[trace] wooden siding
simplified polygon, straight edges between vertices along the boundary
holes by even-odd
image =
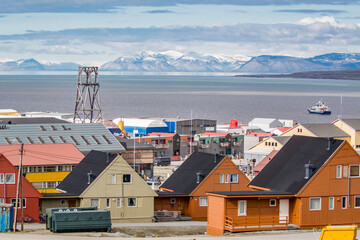
[[[350,145],[348,142],[344,142],[339,149],[317,173],[302,190],[299,195],[301,199],[301,208],[297,206],[300,216],[299,227],[314,226],[322,226],[330,224],[360,224],[360,208],[355,208],[354,201],[354,197],[360,194],[360,177],[348,177],[336,178],[336,169],[337,165],[346,166],[360,164],[360,157]],[[321,210],[310,210],[309,205],[310,197],[321,197]],[[348,207],[346,209],[342,209],[341,204],[342,200],[342,196],[347,196],[349,201]],[[334,210],[329,210],[329,197],[334,197]]]
[[[224,229],[225,225],[224,226],[225,220],[225,207],[224,200],[226,200],[222,197],[212,196],[208,196],[208,201],[209,205],[208,209],[207,228],[207,234],[216,236],[221,235],[224,233]]]
[[[157,211],[167,210],[168,211],[180,211],[182,215],[187,216],[188,216],[188,209],[189,201],[189,197],[179,197],[173,196],[175,197],[155,197],[154,202],[154,210]],[[175,199],[175,203],[171,203],[171,198]]]

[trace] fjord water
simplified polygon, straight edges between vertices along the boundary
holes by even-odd
[[[228,76],[177,76],[163,75],[159,76],[151,75],[100,75],[100,87],[101,106],[104,118],[111,119],[118,117],[175,117],[190,118],[192,113],[193,118],[217,119],[219,123],[229,122],[233,117],[241,122],[247,122],[256,117],[287,119],[292,119],[302,123],[328,122],[342,116],[342,118],[360,118],[360,81],[342,80],[307,79],[248,78]],[[0,108],[11,108],[20,112],[31,111],[45,111],[73,113],[75,99],[77,75],[0,75]],[[328,116],[308,114],[307,109],[321,99],[332,109],[332,114]]]

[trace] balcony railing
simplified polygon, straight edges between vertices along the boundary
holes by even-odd
[[[221,142],[220,145],[220,147],[228,147],[230,145],[229,142]]]
[[[209,144],[199,144],[199,147],[202,148],[209,148]]]
[[[158,149],[169,148],[169,144],[167,143],[165,144],[156,144],[154,145],[156,149]]]
[[[265,230],[273,230],[288,229],[289,219],[288,217],[238,217],[236,218],[228,217],[229,216],[225,217],[225,230],[227,230],[231,232],[252,231]]]

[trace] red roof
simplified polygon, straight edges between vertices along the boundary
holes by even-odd
[[[222,133],[210,132],[206,132],[202,134],[202,136],[206,136],[207,135],[213,137],[221,137],[219,136],[224,137],[227,135],[229,134],[227,133]]]
[[[172,137],[176,134],[174,133],[163,133],[157,132],[153,132],[147,135],[149,136],[153,136],[166,137]]]
[[[278,130],[282,132],[285,132],[291,128],[275,128]]]
[[[254,171],[255,175],[261,171],[270,161],[273,157],[277,154],[278,150],[274,150],[271,152],[261,161],[254,167]]]
[[[259,136],[260,137],[264,137],[268,136],[269,137],[275,135],[273,133],[263,132],[252,132],[248,135]]]
[[[55,143],[53,144],[24,144],[24,149],[22,163],[25,166],[54,165],[58,165],[77,164],[85,157],[72,143]],[[19,165],[20,156],[20,152],[21,144],[15,145],[0,145],[0,154],[2,154],[15,166]]]

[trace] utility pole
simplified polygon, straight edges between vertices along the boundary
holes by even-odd
[[[22,142],[20,150],[20,157],[18,173],[17,188],[16,194],[15,209],[15,213],[13,227],[14,231],[16,231],[17,227],[17,218],[18,212],[19,194],[20,182],[22,178],[22,166],[23,148],[24,144]],[[22,209],[21,210],[22,214],[21,219],[23,219],[23,214]],[[21,230],[23,230],[23,226],[22,225]],[[22,208],[22,202],[21,203],[21,208]],[[21,183],[21,187],[22,189],[22,185]],[[21,200],[22,201],[22,197]],[[6,179],[5,180],[6,182]]]
[[[78,120],[82,123],[88,122],[92,123],[96,123],[102,121],[102,114],[100,106],[100,88],[98,72],[98,67],[79,67],[77,83],[77,90],[75,104],[74,114],[73,118],[73,122],[77,122],[75,121]]]

